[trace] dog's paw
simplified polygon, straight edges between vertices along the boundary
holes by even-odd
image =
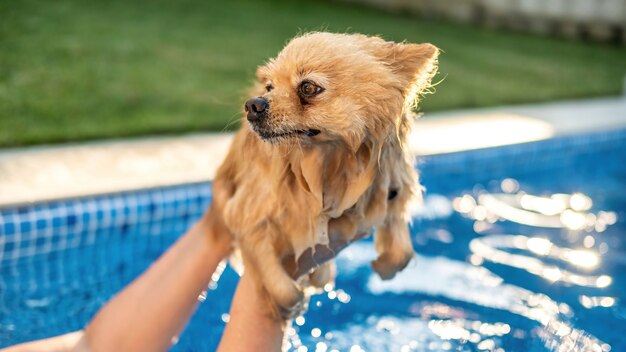
[[[307,311],[309,302],[310,296],[305,294],[296,304],[290,307],[279,307],[278,310],[281,317],[284,321],[292,320],[299,316],[303,315]]]
[[[411,250],[410,254],[409,252],[403,253],[400,255],[393,256],[388,253],[385,253],[379,256],[376,260],[372,262],[372,267],[378,274],[383,280],[389,280],[393,278],[396,274],[398,272],[404,269],[413,258],[414,254]]]
[[[271,288],[270,294],[275,305],[278,313],[282,318],[287,319],[297,316],[302,309],[303,303],[305,300],[305,295],[303,291],[297,283],[293,281],[285,282]]]
[[[331,260],[316,268],[309,276],[309,284],[313,290],[320,290],[324,289],[327,284],[335,285],[334,284],[336,273],[336,266],[334,260]]]

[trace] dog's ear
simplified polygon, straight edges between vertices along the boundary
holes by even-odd
[[[385,42],[383,45],[379,46],[376,55],[389,66],[393,73],[395,73],[401,81],[406,94],[412,93],[415,94],[420,92],[429,86],[431,78],[435,74],[437,67],[437,60],[439,53],[439,49],[435,46],[429,43],[416,44],[404,43]]]
[[[388,57],[388,62],[394,71],[395,72],[409,79],[419,76],[431,71],[435,68],[437,58],[439,54],[439,49],[435,46],[429,43],[424,43],[420,44],[395,44],[393,45]]]

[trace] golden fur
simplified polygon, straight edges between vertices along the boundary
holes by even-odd
[[[291,40],[277,57],[258,69],[254,96],[261,96],[270,103],[264,127],[252,126],[245,118],[214,181],[214,197],[210,212],[211,220],[222,235],[231,235],[241,252],[247,273],[254,276],[259,286],[270,300],[272,312],[288,316],[303,300],[303,286],[313,283],[319,286],[333,279],[330,265],[321,266],[309,277],[295,281],[283,268],[285,257],[299,257],[306,249],[328,242],[329,230],[349,241],[361,233],[375,229],[375,246],[379,256],[372,266],[383,279],[391,278],[411,260],[413,252],[405,214],[408,200],[422,194],[412,160],[405,145],[411,122],[411,108],[422,91],[427,88],[436,69],[438,49],[430,44],[399,44],[364,35],[315,32],[302,35]],[[305,102],[297,89],[302,81],[311,81],[324,90]],[[302,131],[318,130],[318,135],[305,135]],[[271,134],[271,138],[261,138],[259,133]]]

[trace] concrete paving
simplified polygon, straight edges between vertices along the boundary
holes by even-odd
[[[626,127],[626,94],[625,96],[568,101],[465,110],[459,110],[427,114],[417,122],[412,141],[412,145],[416,154],[435,154],[526,142],[559,136],[604,131]]]
[[[144,188],[210,180],[223,159],[233,134],[193,134],[180,136],[130,139],[57,146],[49,146],[0,150],[0,207],[46,200],[123,191]],[[528,142],[564,135],[626,128],[626,97],[616,97],[481,109],[428,113],[417,121],[410,142],[410,148],[416,155],[429,155]]]

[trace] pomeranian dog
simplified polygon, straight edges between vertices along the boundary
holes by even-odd
[[[308,249],[329,243],[329,232],[348,242],[375,228],[374,241],[378,256],[371,266],[384,279],[388,279],[404,268],[414,255],[406,217],[407,203],[414,197],[421,197],[421,189],[411,156],[406,145],[414,106],[436,71],[439,50],[431,44],[396,43],[365,35],[312,32],[293,38],[279,54],[257,70],[257,82],[252,97],[245,103],[243,123],[214,179],[213,201],[208,215],[220,236],[231,236],[242,257],[247,275],[253,275],[259,289],[268,299],[268,313],[289,318],[304,301],[304,289],[309,286],[321,287],[334,280],[333,265],[327,263],[298,278],[293,278],[284,267],[287,259],[296,260]]]

